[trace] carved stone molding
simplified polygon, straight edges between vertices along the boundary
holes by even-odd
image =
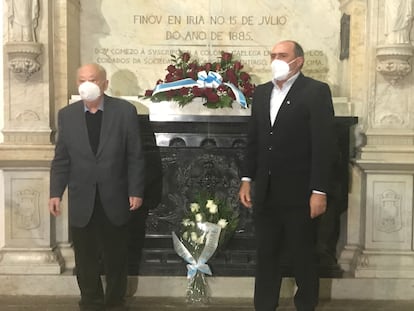
[[[414,47],[409,44],[396,44],[394,45],[386,45],[377,47],[377,63],[376,70],[383,75],[385,79],[393,85],[397,84],[398,82],[411,72],[412,67],[409,61],[413,55],[413,51]]]
[[[8,64],[9,68],[13,73],[22,78],[26,81],[35,73],[39,71],[41,67],[37,59],[42,51],[42,46],[40,43],[32,42],[9,42],[5,44],[5,50],[8,56]]]
[[[57,275],[61,274],[65,267],[65,264],[61,255],[57,249],[53,248],[36,249],[26,248],[22,248],[18,249],[14,248],[2,248],[0,251],[0,274],[26,274]]]
[[[8,144],[25,145],[23,144],[50,145],[50,135],[51,131],[49,130],[42,129],[30,131],[26,129],[20,131],[16,129],[11,129],[9,130],[3,130],[4,140],[4,144]]]

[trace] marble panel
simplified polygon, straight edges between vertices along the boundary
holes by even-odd
[[[4,196],[4,220],[5,224],[4,229],[4,246],[0,251],[0,274],[59,274],[63,271],[64,263],[61,255],[55,247],[54,221],[51,217],[47,208],[49,181],[48,183],[49,170],[44,168],[32,168],[8,168],[3,170]]]
[[[110,83],[109,90],[113,95],[138,95],[154,87],[157,80],[165,76],[165,69],[171,61],[171,56],[180,50],[189,52],[200,61],[214,61],[223,50],[230,52],[242,61],[246,70],[252,73],[254,82],[259,83],[267,81],[270,75],[269,51],[273,44],[282,39],[294,39],[302,44],[309,60],[304,69],[308,73],[329,83],[334,90],[338,84],[339,40],[341,14],[337,0],[306,1],[256,0],[231,1],[215,0],[196,2],[188,0],[174,1],[162,0],[158,1],[130,0],[119,2],[108,0],[82,0],[81,5],[81,62],[98,62],[108,70]]]
[[[366,249],[402,250],[411,250],[412,246],[412,200],[413,178],[411,175],[399,174],[368,174],[367,179],[366,229],[365,242]]]
[[[50,218],[49,213],[46,207],[48,198],[48,170],[33,170],[27,169],[23,170],[19,169],[14,170],[8,169],[4,171],[5,199],[5,218],[6,222],[5,233],[5,243],[6,247],[24,247],[28,248],[51,247],[51,237]]]

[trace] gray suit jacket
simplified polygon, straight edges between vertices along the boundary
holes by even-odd
[[[100,142],[96,156],[92,151],[89,141],[83,101],[79,101],[61,109],[58,114],[58,140],[56,145],[54,158],[51,163],[50,182],[50,197],[61,197],[68,186],[69,216],[70,226],[83,227],[88,223],[93,211],[97,185],[102,204],[108,218],[116,225],[126,224],[130,216],[129,205],[129,196],[143,197],[144,188],[144,161],[142,149],[136,108],[126,101],[104,95],[104,109],[100,137]]]

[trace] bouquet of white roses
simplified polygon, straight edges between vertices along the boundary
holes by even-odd
[[[187,301],[194,303],[200,302],[204,303],[208,302],[208,291],[206,275],[213,275],[206,262],[216,253],[217,249],[222,247],[228,240],[234,232],[238,224],[238,213],[229,205],[217,199],[207,199],[206,195],[200,195],[195,202],[191,203],[183,218],[178,236],[173,232],[173,238],[174,248],[179,256],[181,256],[187,263],[187,277],[189,280],[187,291]]]

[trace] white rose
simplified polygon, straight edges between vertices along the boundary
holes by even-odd
[[[197,213],[195,216],[196,223],[197,222],[201,222],[203,219],[203,215],[201,213]]]
[[[191,212],[194,213],[198,212],[200,209],[200,207],[198,203],[191,203],[190,208]]]
[[[218,206],[216,204],[212,204],[209,209],[209,212],[212,214],[216,214],[218,211]]]
[[[182,236],[183,239],[186,240],[188,239],[188,232],[184,232]]]
[[[197,239],[196,243],[200,245],[203,244],[204,244],[205,237],[205,233],[204,233]]]
[[[189,225],[192,227],[195,227],[195,222],[194,221],[190,221]]]
[[[194,232],[191,232],[190,238],[191,236],[191,241],[196,242],[197,242],[198,238],[197,233],[193,231]]]
[[[228,221],[225,219],[221,219],[216,223],[223,229],[228,225]]]
[[[191,225],[191,223],[190,219],[187,218],[182,220],[182,225],[186,227]]]
[[[207,200],[206,207],[207,209],[211,209],[209,208],[213,205],[215,205],[214,200]]]

